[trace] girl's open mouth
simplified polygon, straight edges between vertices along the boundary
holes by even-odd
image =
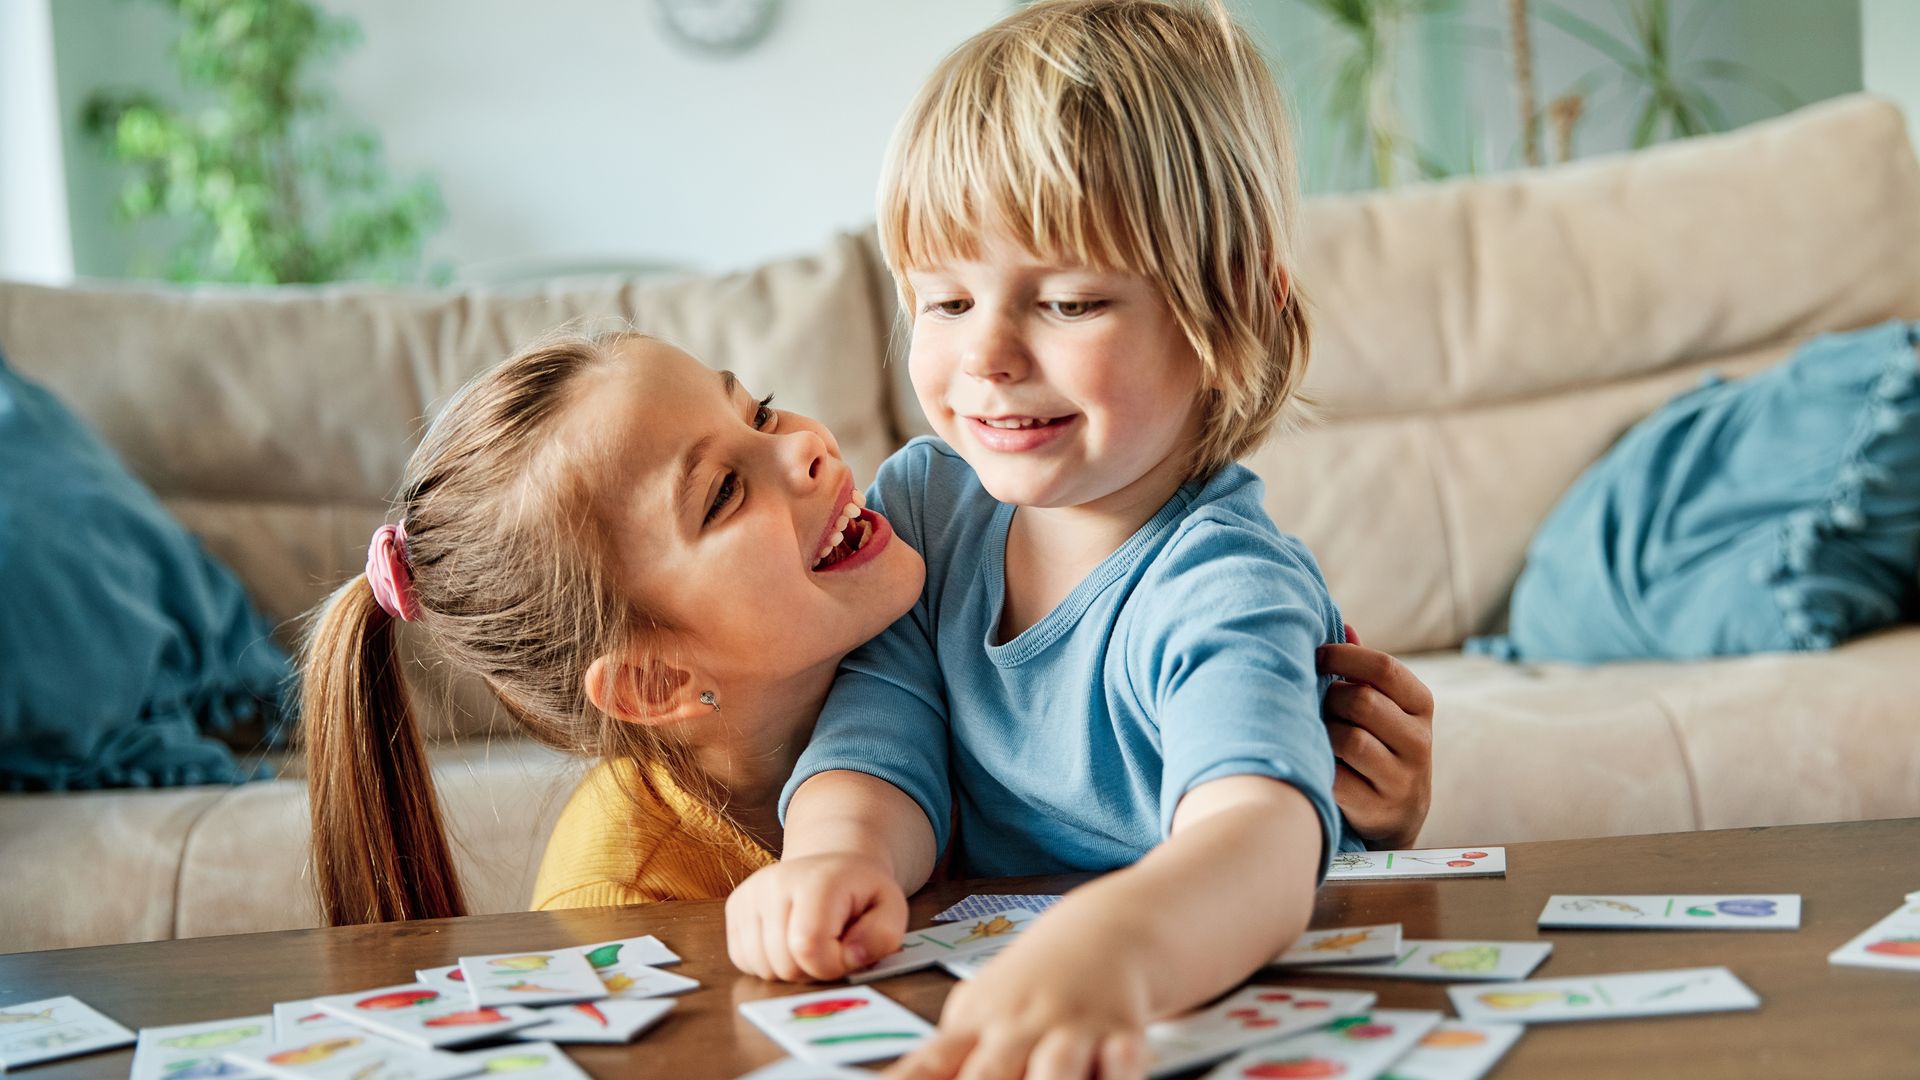
[[[866,508],[861,508],[857,516],[847,523],[841,531],[842,539],[831,547],[811,568],[815,573],[846,569],[866,562],[884,546],[891,533],[885,519]]]

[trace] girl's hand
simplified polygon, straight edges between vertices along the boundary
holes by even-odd
[[[1431,749],[1434,702],[1431,692],[1408,668],[1390,655],[1361,646],[1351,625],[1346,628],[1348,643],[1322,646],[1318,654],[1319,671],[1342,679],[1329,689],[1325,704],[1336,761],[1335,799],[1348,824],[1372,846],[1388,849],[1412,847],[1429,811],[1432,775]]]
[[[961,984],[948,995],[936,1036],[883,1074],[889,1080],[933,1080],[1024,1077],[1028,1080],[1129,1080],[1146,1077],[1145,1025],[1149,1020],[1149,977],[1126,944],[1140,936],[1121,926],[1096,921],[1056,922],[1036,927],[994,958],[977,977]]]
[[[901,888],[881,860],[861,855],[823,854],[787,860],[757,871],[731,893],[726,904],[728,954],[741,971],[766,979],[791,982],[835,980],[900,949],[906,925],[907,903]]]

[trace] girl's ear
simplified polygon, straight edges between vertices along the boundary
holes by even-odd
[[[652,725],[672,724],[712,715],[714,711],[712,704],[701,701],[702,692],[690,673],[654,657],[648,658],[604,656],[593,661],[586,674],[586,694],[595,706],[612,718],[625,722]]]

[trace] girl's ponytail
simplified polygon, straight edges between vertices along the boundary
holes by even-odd
[[[357,576],[329,597],[307,639],[301,692],[302,730],[306,747],[316,883],[323,917],[328,925],[458,916],[464,907],[422,742],[395,655],[395,621],[379,604],[367,577]]]

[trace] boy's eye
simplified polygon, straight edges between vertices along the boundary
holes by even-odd
[[[775,416],[775,411],[771,407],[774,395],[770,394],[757,402],[756,408],[753,420],[753,427],[757,430],[763,430],[771,424]]]
[[[1049,302],[1045,304],[1055,315],[1068,320],[1082,319],[1096,313],[1104,307],[1104,302],[1095,300],[1062,300]]]
[[[950,299],[931,302],[927,304],[925,310],[940,315],[951,317],[963,314],[971,308],[972,301],[964,299]]]
[[[707,513],[703,523],[711,523],[714,519],[735,496],[738,488],[738,474],[730,471],[725,476],[712,504]]]

